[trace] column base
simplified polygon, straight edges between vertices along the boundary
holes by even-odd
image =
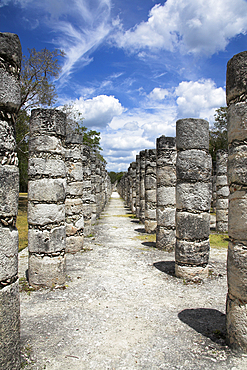
[[[230,298],[227,294],[226,309],[226,318],[227,340],[228,344],[233,348],[247,352],[247,303],[239,300],[233,297]]]
[[[193,281],[203,280],[207,278],[208,276],[208,264],[206,267],[198,266],[190,266],[178,265],[176,262],[175,265],[175,275],[180,278],[182,278],[186,280]]]

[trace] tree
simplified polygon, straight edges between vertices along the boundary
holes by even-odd
[[[212,157],[213,161],[217,160],[216,159],[216,155],[218,149],[223,149],[227,150],[228,146],[227,131],[227,107],[221,107],[217,109],[216,108],[215,121],[213,126],[210,130],[209,135],[209,151]]]
[[[113,184],[117,181],[118,184],[119,182],[123,176],[124,174],[124,172],[117,172],[117,173],[113,171],[111,171],[110,173],[109,171],[110,180],[111,178],[111,183]]]

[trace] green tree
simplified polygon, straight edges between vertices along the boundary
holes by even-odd
[[[221,107],[217,109],[216,108],[215,121],[213,125],[214,126],[210,129],[209,136],[209,151],[214,162],[216,160],[216,156],[217,150],[222,149],[227,149],[228,147],[227,130],[227,107]]]
[[[117,180],[117,184],[120,181],[124,174],[124,172],[117,172],[111,171],[110,173],[109,171],[110,180],[111,178],[111,183],[114,184]]]

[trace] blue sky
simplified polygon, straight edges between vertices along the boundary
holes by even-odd
[[[146,0],[0,0],[0,31],[17,33],[20,39],[24,55],[27,55],[27,48],[48,49],[60,48],[65,51],[66,57],[61,60],[62,70],[60,77],[55,83],[58,95],[57,107],[70,102],[83,114],[85,126],[101,131],[101,143],[108,170],[125,171],[141,150],[155,147],[156,138],[162,135],[175,136],[176,119],[190,117],[203,118],[213,122],[215,109],[225,104],[225,78],[227,61],[235,54],[247,49],[247,0],[170,0],[164,1]]]

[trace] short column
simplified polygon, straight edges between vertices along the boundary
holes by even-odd
[[[178,150],[176,168],[177,175],[176,196],[176,236],[175,259],[175,270],[176,276],[190,280],[199,280],[208,277],[208,265],[210,245],[209,244],[210,220],[210,213],[212,185],[211,181],[212,159],[208,152],[209,148],[209,125],[207,121],[200,119],[183,119],[177,121],[176,129],[177,133],[176,137]]]

